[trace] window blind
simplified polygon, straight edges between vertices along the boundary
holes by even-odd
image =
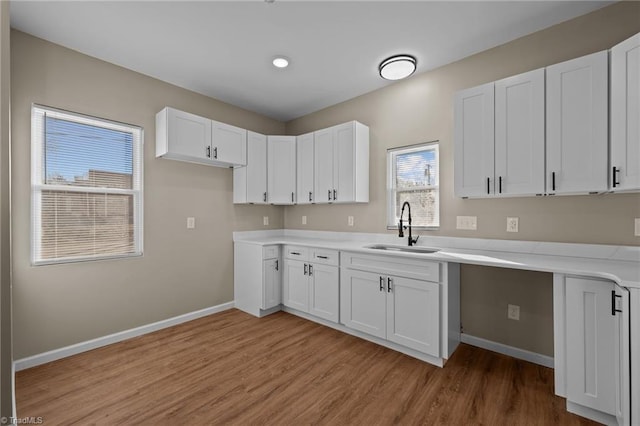
[[[138,127],[73,113],[34,105],[32,111],[32,258],[34,264],[52,263],[135,255],[142,254],[142,129]]]
[[[395,226],[399,220],[402,206],[406,202],[410,202],[413,226],[421,227],[439,227],[439,154],[437,141],[429,143],[388,150],[389,198],[388,205],[388,226]]]

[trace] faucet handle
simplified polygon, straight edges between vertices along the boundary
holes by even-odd
[[[417,243],[418,239],[419,239],[419,235],[417,236],[416,237],[412,239],[412,243],[414,244]]]

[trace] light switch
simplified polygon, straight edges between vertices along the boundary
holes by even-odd
[[[187,229],[195,229],[195,218],[193,217],[187,217]]]
[[[475,216],[457,216],[456,219],[456,227],[457,229],[468,230],[477,230],[477,217]]]

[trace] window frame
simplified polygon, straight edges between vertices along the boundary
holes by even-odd
[[[37,266],[81,262],[97,261],[138,257],[143,256],[144,228],[144,197],[143,186],[144,172],[144,129],[140,126],[115,121],[33,103],[31,109],[31,205],[30,216],[31,227],[30,250],[31,266]],[[133,215],[133,235],[134,251],[130,253],[116,254],[102,254],[83,256],[60,257],[48,259],[36,259],[37,246],[41,252],[42,238],[42,191],[52,191],[103,194],[126,195],[132,195],[134,208]],[[112,130],[133,133],[132,152],[132,189],[46,184],[44,173],[45,130],[44,121],[47,116],[62,119],[76,123],[94,126]]]
[[[440,171],[439,140],[432,141],[398,147],[388,148],[386,161],[387,165],[387,230],[397,230],[399,218],[396,215],[396,195],[397,191],[396,184],[396,163],[395,159],[398,154],[404,154],[428,150],[434,150],[437,167],[437,185],[426,186],[421,188],[428,189],[437,189],[437,208],[438,226],[416,225],[412,224],[412,229],[423,230],[440,230]]]

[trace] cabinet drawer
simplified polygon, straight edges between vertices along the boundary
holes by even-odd
[[[263,258],[264,260],[271,259],[279,257],[279,247],[278,245],[274,245],[272,246],[267,246],[263,247]]]
[[[309,259],[309,248],[305,247],[295,246],[285,246],[285,257],[290,259],[305,260],[305,261]]]
[[[339,252],[334,250],[320,249],[311,249],[311,255],[310,259],[313,263],[318,264],[334,265],[337,266],[339,265]]]
[[[441,266],[440,262],[418,259],[409,259],[398,256],[384,255],[374,255],[345,252],[341,252],[341,258],[340,262],[341,266],[346,268],[385,274],[434,282],[440,282]]]

